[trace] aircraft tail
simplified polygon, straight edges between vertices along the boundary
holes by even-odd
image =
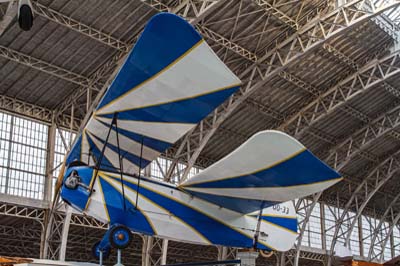
[[[293,245],[298,235],[297,230],[297,218],[295,208],[293,202],[289,201],[271,206],[262,210],[261,221],[259,229],[258,238],[258,249],[260,246],[260,244],[264,246],[268,246],[275,250],[286,251],[290,249]],[[259,211],[251,214],[253,216],[258,216]]]
[[[196,196],[214,203],[223,207],[244,213],[249,213],[253,211],[279,203],[303,197],[324,190],[341,180],[340,175],[316,157],[299,142],[290,136],[282,132],[271,130],[267,130],[257,133],[231,153],[192,178],[181,184],[182,189]]]

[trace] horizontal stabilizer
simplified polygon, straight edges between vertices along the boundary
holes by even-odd
[[[299,142],[283,132],[268,130],[257,133],[231,153],[219,161],[180,185],[185,190],[194,195],[230,209],[246,213],[268,206],[306,196],[324,190],[342,179],[340,175],[316,157]]]

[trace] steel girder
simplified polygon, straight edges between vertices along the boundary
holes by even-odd
[[[60,67],[44,61],[22,53],[14,50],[10,48],[6,47],[0,45],[0,56],[4,58],[24,65],[45,73],[49,74],[80,86],[89,86],[90,82],[89,78],[83,76],[66,69]],[[93,88],[94,90],[98,90],[98,84],[96,83]]]
[[[334,249],[338,239],[342,238],[346,246],[349,246],[351,234],[358,219],[369,201],[378,190],[400,170],[400,150],[382,162],[372,170],[368,176],[364,178],[354,191],[352,191],[352,195],[346,204],[340,217],[337,223],[330,248],[331,254],[334,254]],[[341,228],[346,222],[351,224],[346,228]],[[351,214],[352,210],[355,213]]]
[[[270,13],[280,21],[289,27],[296,30],[298,29],[298,25],[296,21],[276,7],[274,2],[273,5],[265,0],[254,0],[255,3],[264,9],[265,9],[266,12]]]
[[[376,156],[370,155],[363,150],[375,140],[380,137],[388,133],[393,132],[393,129],[398,126],[400,115],[400,109],[394,107],[388,112],[374,120],[345,140],[333,147],[330,151],[327,161],[328,163],[339,171],[356,155],[361,155],[372,161],[377,162],[378,158]],[[298,245],[301,242],[308,219],[311,214],[316,202],[321,197],[321,193],[314,195],[313,200],[314,202],[309,203],[310,207],[308,208],[306,218],[305,218],[299,222],[304,225],[301,226]],[[298,262],[299,246],[297,246],[297,252],[295,258],[297,264]],[[352,66],[354,67],[358,70],[358,66]]]
[[[58,260],[60,256],[60,249],[62,241],[66,242],[65,238],[69,237],[67,233],[69,228],[64,228],[64,223],[66,219],[66,214],[62,211],[56,211],[52,213],[48,213],[50,221],[48,222],[47,227],[43,230],[47,230],[45,243],[43,255],[43,258]],[[76,214],[72,214],[69,220],[69,224],[79,226],[91,228],[102,229],[106,230],[109,226],[91,217]],[[45,210],[48,212],[50,210]]]
[[[286,121],[281,127],[281,128],[293,133],[300,138],[305,132],[319,121],[323,119],[338,109],[342,108],[352,99],[385,81],[389,78],[399,74],[400,72],[400,51],[396,51],[388,56],[380,59],[373,60],[353,74],[348,77],[333,87],[329,89],[323,94],[314,100],[295,115]]]
[[[69,17],[48,7],[41,4],[37,1],[32,1],[34,13],[50,20],[56,23],[60,24],[91,38],[104,44],[112,48],[124,51],[128,51],[129,45],[117,39],[111,35],[104,33],[99,30],[93,28]]]
[[[396,140],[399,133],[395,130],[400,124],[400,110],[398,103],[388,111],[364,126],[349,137],[329,150],[329,154],[325,160],[327,163],[337,169],[341,169],[352,160],[355,156],[360,155],[369,159],[375,162],[377,158],[372,156],[366,155],[363,150],[371,144],[377,139],[386,135],[395,136]]]
[[[142,250],[142,266],[149,266],[164,265],[166,264],[168,245],[168,240],[149,236],[142,236],[143,241]]]
[[[100,80],[105,77],[108,77],[110,73],[114,71],[118,65],[118,62],[128,53],[123,51],[119,51],[113,56],[111,60],[108,61],[103,65],[94,73],[89,77],[89,81],[88,86],[81,86],[70,95],[67,98],[63,99],[62,103],[55,111],[57,116],[62,114],[64,112],[70,107],[74,105],[78,99],[80,99],[85,93],[88,97],[87,102],[92,103],[92,96],[91,91],[93,90],[93,86]],[[109,82],[105,82],[100,89],[101,92],[104,88],[108,86]]]
[[[53,115],[53,111],[49,109],[39,106],[18,100],[14,98],[8,97],[0,94],[0,109],[10,112],[15,113],[35,119],[50,124],[52,121]],[[60,114],[57,118],[56,123],[61,127],[66,128],[70,127],[71,123],[71,116],[66,114]],[[78,129],[80,124],[80,120],[74,118],[73,125],[73,129],[76,130]]]
[[[257,56],[256,54],[237,44],[228,39],[221,35],[204,26],[198,24],[198,25],[195,26],[199,33],[203,36],[212,40],[224,47],[228,49],[253,63],[257,61]]]
[[[197,126],[194,130],[190,132],[186,142],[181,144],[174,156],[175,159],[187,162],[188,166],[182,178],[185,179],[201,152],[218,128],[233,111],[253,93],[262,87],[267,81],[317,48],[321,46],[327,41],[345,32],[355,26],[383,12],[400,4],[400,1],[390,1],[380,6],[376,7],[373,1],[352,1],[317,19],[312,20],[283,42],[279,44],[272,50],[267,53],[262,57],[258,59],[257,63],[245,70],[240,77],[243,81],[242,89],[223,104]]]
[[[373,232],[370,248],[368,254],[368,260],[372,260],[377,259],[383,262],[383,256],[386,246],[387,242],[391,235],[394,228],[397,224],[400,218],[400,211],[396,215],[396,210],[399,210],[400,206],[400,193],[394,197],[381,217],[376,231],[375,229]],[[385,236],[382,235],[385,234]]]
[[[12,216],[17,217],[32,219],[37,220],[35,221],[42,222],[43,220],[45,215],[45,211],[42,209],[34,208],[32,207],[22,206],[6,203],[0,203],[0,215]]]
[[[323,192],[320,192],[313,195],[310,199],[304,198],[299,200],[295,206],[298,217],[298,226],[299,234],[294,247],[294,250],[289,252],[288,254],[285,253],[286,258],[285,261],[290,262],[295,266],[298,266],[299,260],[301,256],[301,245],[305,230],[312,213],[312,211],[317,203]]]
[[[8,3],[8,4],[6,12],[2,18],[2,19],[0,22],[0,36],[2,35],[9,25],[10,25],[14,18],[17,14],[18,4],[16,0],[13,0]]]

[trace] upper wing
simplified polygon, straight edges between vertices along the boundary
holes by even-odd
[[[217,56],[191,25],[181,18],[173,14],[163,13],[154,16],[148,23],[141,36],[109,88],[103,97],[81,135],[77,140],[67,159],[67,163],[78,160],[94,165],[93,158],[99,160],[103,147],[107,143],[101,163],[101,169],[119,170],[118,148],[123,159],[123,171],[128,173],[137,172],[139,164],[143,168],[190,130],[239,88],[240,81]],[[107,142],[107,137],[110,127],[111,129]],[[143,141],[143,150],[140,149]]]
[[[341,178],[339,174],[317,158],[298,141],[283,132],[268,130],[257,133],[230,154],[182,184],[181,187],[192,194],[227,208],[246,213],[268,206],[306,196],[321,191],[338,182]]]

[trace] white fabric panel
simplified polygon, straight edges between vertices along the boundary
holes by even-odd
[[[188,131],[193,128],[195,124],[170,123],[151,122],[135,121],[122,120],[118,120],[118,127],[135,133],[170,143],[174,143]],[[97,119],[110,124],[112,121],[112,119],[97,117]]]
[[[303,145],[295,139],[283,132],[271,130],[265,130],[254,135],[230,154],[204,170],[182,184],[182,186],[189,186],[192,184],[201,183],[207,181],[214,181],[225,178],[239,176],[255,172],[259,170],[274,166],[274,165],[287,159],[306,149]]]
[[[176,239],[179,240],[178,236],[183,237],[189,242],[197,243],[210,244],[207,240],[203,238],[189,226],[178,219],[162,208],[161,208],[150,201],[139,193],[138,207],[146,217],[150,220],[152,225],[156,231],[156,234],[162,236],[172,239]],[[130,199],[131,202],[135,202],[137,193],[131,189],[127,186],[125,186],[125,193],[126,197]],[[113,179],[105,178],[109,183],[112,183],[119,192],[122,194],[121,183]]]
[[[239,85],[240,81],[213,52],[206,42],[202,41],[201,44],[196,47],[165,71],[159,74],[156,78],[150,79],[116,100],[97,111],[97,114],[112,113],[128,109],[134,109],[157,105],[208,93],[222,88],[231,87],[234,85]]]
[[[104,155],[115,168],[119,168],[119,162],[118,153],[110,149],[107,146],[104,152]],[[138,166],[137,166],[130,161],[124,158],[123,161],[123,167],[124,172],[138,173]],[[101,152],[103,145],[103,144],[95,138],[89,133],[87,132],[92,139],[94,143]]]
[[[167,197],[171,197],[179,203],[189,206],[194,209],[205,214],[248,237],[252,239],[254,235],[252,230],[255,230],[257,225],[257,218],[250,215],[245,215],[228,209],[222,208],[216,205],[201,199],[194,197],[184,192],[141,179],[141,186],[154,191]],[[262,239],[262,243],[274,249],[285,251],[291,248],[295,239],[292,234],[279,227],[269,225],[269,227],[265,227],[268,235]],[[186,235],[178,233],[174,235],[165,232],[166,235],[162,235],[160,230],[159,236],[178,240],[192,242],[193,238]],[[137,184],[137,180],[129,176],[124,176],[124,180]],[[119,175],[112,173],[107,173],[107,175],[119,178]],[[150,213],[148,210],[160,211],[149,205],[149,209],[145,209]],[[196,243],[204,244],[204,240],[201,242],[193,241]],[[274,213],[270,209],[267,213]],[[291,211],[289,215],[293,215]]]
[[[259,233],[259,240],[265,242],[271,243],[272,246],[276,247],[280,250],[285,251],[290,249],[295,241],[298,235],[297,233],[291,231],[279,226],[275,226],[274,224],[266,222],[267,221],[262,221],[260,225],[260,232],[264,232],[265,234]],[[296,217],[296,214],[294,206],[292,202],[286,202],[284,203],[280,203],[280,208],[284,207],[288,208],[289,212],[288,214],[284,213],[281,211],[274,210],[274,207],[270,207],[263,210],[263,216],[276,216],[292,218],[292,217]],[[292,242],[292,245],[288,244]]]
[[[94,188],[95,192],[91,194],[90,201],[87,211],[88,214],[105,223],[109,222],[105,207],[105,202],[104,202],[102,190],[100,189],[99,182],[100,182],[99,178],[97,178],[93,188]]]
[[[90,148],[89,143],[88,143],[86,134],[85,129],[82,133],[81,151],[81,161],[85,163],[88,163],[89,149]]]
[[[92,117],[88,123],[86,129],[88,131],[104,141],[106,140],[109,128]],[[127,151],[140,157],[141,143],[136,142],[127,137],[120,133],[118,136],[121,149]],[[151,161],[159,155],[159,152],[150,148],[143,146],[143,152],[142,157],[147,160]],[[117,147],[116,131],[112,130],[109,137],[108,142]],[[118,128],[120,123],[118,122]]]
[[[287,201],[299,198],[321,191],[327,188],[340,181],[341,177],[337,179],[335,179],[323,182],[304,185],[285,187],[271,187],[251,188],[253,187],[245,188],[207,188],[185,187],[185,190],[205,193],[215,195],[233,197],[247,199],[252,199],[270,201]]]

